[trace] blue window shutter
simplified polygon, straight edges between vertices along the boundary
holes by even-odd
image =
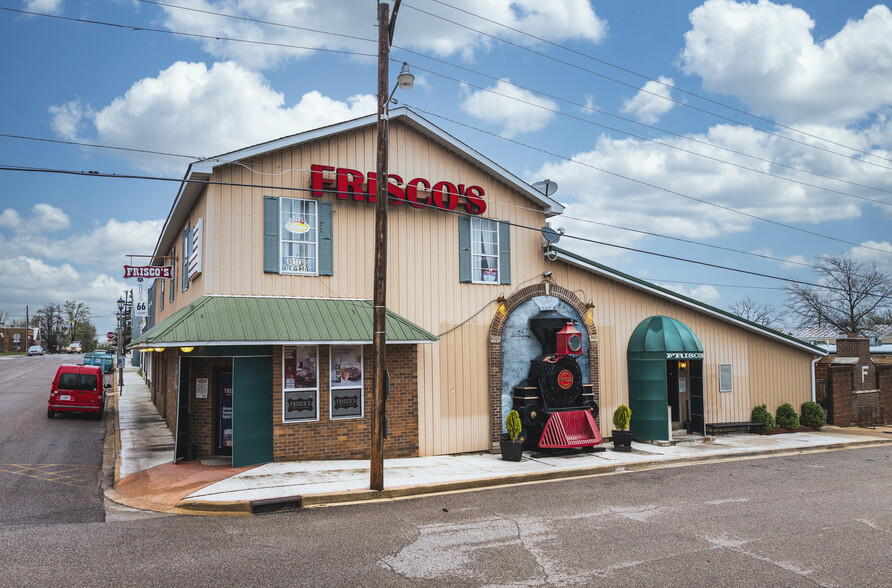
[[[459,275],[460,283],[469,283],[472,281],[471,268],[471,242],[470,217],[464,216],[458,216],[459,230]]]
[[[317,203],[319,240],[318,245],[318,274],[328,276],[333,275],[333,207],[331,202],[321,201]]]
[[[506,222],[499,222],[499,239],[500,251],[499,270],[500,284],[511,284],[511,267],[510,244],[510,224]]]
[[[264,231],[263,264],[265,273],[279,273],[279,227],[280,221],[279,216],[279,197],[265,196],[263,205],[264,209]]]

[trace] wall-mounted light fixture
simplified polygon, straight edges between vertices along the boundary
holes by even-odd
[[[195,347],[191,347],[187,346],[185,347],[180,347],[180,350],[184,353],[189,353],[193,351]]]
[[[687,363],[685,362],[679,362],[679,368],[682,369],[686,369],[687,367]]]
[[[165,349],[161,347],[157,347],[153,349],[155,352],[159,352],[159,353],[164,351]]]
[[[499,315],[504,315],[507,309],[506,302],[506,300],[504,296],[500,295],[497,299],[497,301],[499,304],[498,311],[497,311]]]

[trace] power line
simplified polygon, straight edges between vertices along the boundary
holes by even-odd
[[[417,66],[413,66],[418,70],[424,71],[443,78],[473,87],[485,92],[490,93],[581,122],[621,133],[634,138],[686,153],[709,160],[785,181],[885,206],[892,206],[892,203],[874,199],[794,179],[711,156],[638,135],[563,112],[513,96],[467,82],[427,69]],[[813,173],[808,171],[752,156],[706,142],[702,142],[712,147],[760,160],[766,163],[775,164],[807,173]],[[862,186],[884,192],[892,193],[892,190]],[[848,183],[844,180],[825,176],[821,176],[826,178]],[[504,83],[523,89],[528,89],[508,82]],[[701,142],[695,139],[689,139],[695,142]],[[554,97],[559,100],[564,99]]]
[[[341,192],[334,190],[314,190],[310,188],[304,188],[277,186],[268,186],[251,184],[205,180],[166,178],[155,176],[141,176],[125,174],[111,174],[94,171],[80,171],[0,165],[0,171],[20,171],[40,173],[52,173],[123,179],[133,179],[214,185],[308,192],[320,192],[332,194],[354,195],[349,192]],[[725,266],[717,264],[607,242],[565,233],[562,237],[584,242],[657,257],[758,277],[782,281],[788,283],[839,291],[849,291],[842,288],[808,282],[791,278]],[[474,215],[455,210],[443,209],[429,203],[416,202],[417,208],[435,209],[439,211],[469,217]],[[499,219],[488,219],[521,229],[539,232],[539,228]]]
[[[0,10],[17,13],[50,18],[66,21],[97,25],[143,32],[150,32],[210,40],[259,45],[291,49],[332,53],[365,57],[377,57],[376,53],[365,53],[352,51],[320,48],[265,41],[257,41],[220,36],[181,32],[133,25],[125,25],[96,20],[82,19],[9,8],[0,6]]]
[[[421,9],[406,3],[407,7],[432,17],[471,31],[544,58],[636,90],[636,91],[646,93],[696,111],[768,134],[779,138],[850,159],[866,164],[889,169],[888,167],[860,159],[852,155],[848,155],[770,131],[755,126],[663,95],[640,88],[634,85],[549,55],[460,23],[447,18]],[[869,152],[863,151],[844,145],[839,145],[854,152],[864,154],[888,161],[892,161],[875,155]],[[784,127],[795,131],[833,144],[837,144],[832,141],[806,133],[790,127]],[[778,126],[784,126],[775,122],[765,119],[761,119]]]
[[[420,108],[413,105],[405,105],[415,110],[469,129],[501,139],[508,142],[580,165],[651,188],[707,205],[788,229],[857,247],[877,251],[886,254],[892,254],[892,252],[860,244],[775,221],[722,205],[698,198],[673,190],[611,171],[559,154],[490,132]]]
[[[789,126],[785,125],[773,120],[756,115],[733,106],[707,97],[688,90],[671,85],[645,75],[560,44],[551,41],[512,27],[439,0],[431,0],[434,2],[523,35],[615,69],[663,86],[669,89],[673,89],[692,97],[717,105],[761,121],[817,139],[849,150],[892,162],[892,160],[882,157],[871,152],[865,151]],[[646,93],[665,99],[662,95],[651,92]],[[673,100],[673,102],[683,105],[685,104]]]
[[[174,157],[198,160],[202,160],[207,158],[196,156],[170,153],[141,149],[113,146],[82,142],[50,139],[2,133],[0,133],[0,137],[12,138],[16,139],[59,144],[87,147],[91,147],[110,150],[116,150]]]
[[[644,123],[535,89],[517,84],[485,73],[407,49],[401,49],[405,52],[456,68],[503,84],[562,102],[581,109],[591,111],[632,124],[653,130],[691,142],[772,165],[862,188],[892,194],[892,190],[866,185],[750,154],[738,150]],[[626,135],[644,141],[749,171],[814,188],[872,202],[878,204],[891,205],[883,201],[875,200],[826,187],[808,183],[798,180],[693,151],[655,139],[646,137],[557,110],[462,80],[413,64],[414,68],[457,83],[462,84],[569,118],[581,122]],[[394,58],[395,63],[400,62]]]

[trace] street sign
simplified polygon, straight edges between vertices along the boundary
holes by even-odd
[[[114,338],[115,334],[114,332],[108,332],[107,335],[108,339],[110,340]]]
[[[173,266],[136,266],[124,265],[124,278],[172,278]]]

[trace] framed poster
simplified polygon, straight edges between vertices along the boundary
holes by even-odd
[[[315,421],[319,419],[318,400],[318,348],[314,346],[284,346],[283,351],[283,422]]]
[[[331,419],[348,418],[362,418],[364,414],[364,388],[363,357],[362,346],[332,346],[330,356],[330,415]]]

